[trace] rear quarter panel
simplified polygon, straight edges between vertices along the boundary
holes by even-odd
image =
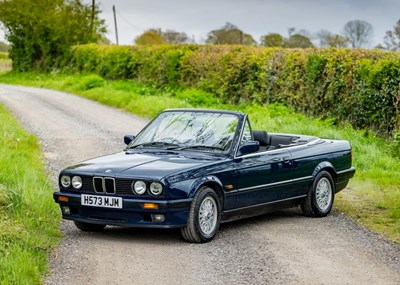
[[[349,142],[340,140],[319,140],[318,142],[307,145],[290,148],[288,148],[293,160],[292,164],[293,178],[299,180],[293,185],[297,190],[299,194],[306,194],[311,184],[314,176],[321,170],[326,170],[330,172],[336,182],[338,172],[351,168],[351,147]]]

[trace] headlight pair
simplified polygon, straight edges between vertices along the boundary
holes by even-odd
[[[151,194],[157,196],[161,195],[163,188],[161,184],[157,182],[152,182],[148,185],[146,182],[139,180],[132,183],[132,189],[136,194],[141,195],[145,194],[146,191],[148,187],[148,189]]]
[[[73,176],[71,180],[71,177],[67,175],[63,175],[60,179],[60,181],[61,185],[65,188],[69,188],[72,185],[73,188],[76,189],[80,189],[82,186],[82,178],[79,176]]]

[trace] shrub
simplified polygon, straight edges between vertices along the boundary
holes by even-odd
[[[393,136],[395,130],[400,128],[400,58],[399,53],[365,50],[337,49],[295,49],[267,48],[240,46],[182,45],[140,46],[131,47],[84,45],[73,47],[70,67],[75,71],[95,72],[106,79],[132,79],[155,87],[194,88],[213,94],[222,101],[235,104],[246,103],[258,103],[262,104],[283,103],[305,113],[326,118],[332,118],[335,123],[349,123],[358,128],[367,128],[382,136]]]

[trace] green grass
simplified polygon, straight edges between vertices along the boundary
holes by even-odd
[[[60,237],[58,227],[60,219],[57,206],[52,200],[52,185],[46,175],[38,141],[33,135],[27,133],[4,107],[0,104],[0,284],[42,284],[42,277],[47,269],[47,257],[51,248],[56,244]]]
[[[281,132],[314,135],[324,138],[347,139],[353,144],[353,162],[357,170],[356,176],[351,180],[348,188],[337,195],[336,207],[347,213],[359,222],[399,243],[400,243],[400,169],[399,144],[376,137],[371,132],[354,130],[350,125],[334,125],[333,120],[325,120],[307,117],[298,113],[291,109],[280,105],[261,106],[257,105],[243,105],[235,106],[224,104],[212,95],[206,92],[192,89],[184,90],[160,90],[130,81],[107,81],[97,75],[61,74],[56,73],[50,74],[24,73],[22,74],[6,73],[0,76],[0,82],[34,86],[68,91],[100,102],[109,105],[114,106],[150,119],[163,110],[168,108],[189,107],[200,107],[218,109],[232,109],[244,111],[249,114],[254,129],[263,129],[269,132]]]

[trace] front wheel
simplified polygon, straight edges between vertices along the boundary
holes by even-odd
[[[333,206],[334,199],[335,189],[334,183],[331,175],[326,171],[322,171],[317,174],[309,191],[307,198],[302,202],[301,207],[302,210],[305,215],[313,217],[322,217],[327,216],[330,212]]]
[[[105,227],[105,225],[95,224],[88,223],[82,222],[74,221],[75,226],[79,229],[83,231],[87,231],[92,232],[90,231],[94,232],[103,230]]]
[[[221,218],[221,209],[219,197],[211,187],[202,187],[197,192],[192,202],[190,209],[187,226],[181,229],[181,233],[184,239],[189,242],[199,243],[211,241],[217,233]]]

